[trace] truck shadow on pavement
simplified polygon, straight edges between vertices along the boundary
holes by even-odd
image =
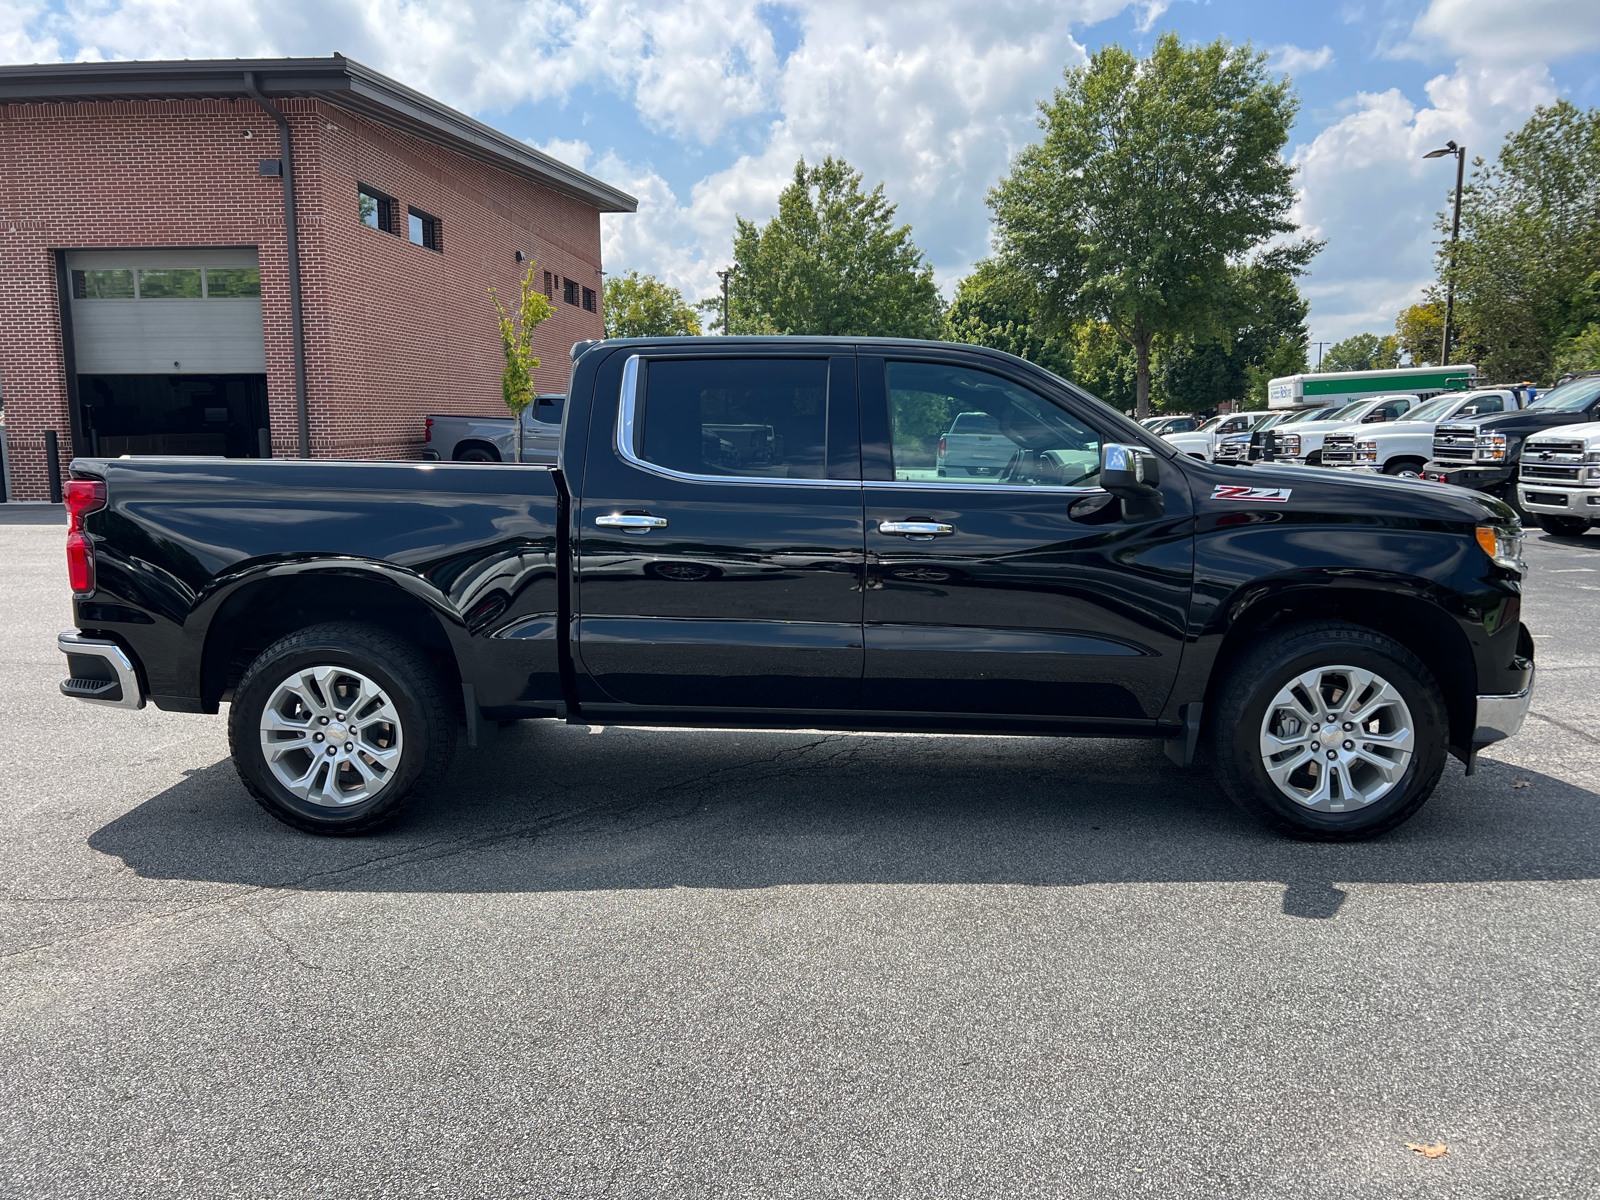
[[[1119,883],[1277,882],[1285,885],[1283,912],[1291,917],[1331,918],[1346,898],[1340,883],[1412,884],[1587,879],[1600,875],[1600,795],[1555,778],[1487,760],[1470,780],[1453,760],[1430,804],[1405,827],[1375,842],[1351,845],[1300,844],[1261,830],[1225,799],[1204,770],[1179,771],[1150,742],[622,729],[527,723],[503,729],[493,745],[459,755],[444,788],[416,800],[396,827],[359,840],[312,837],[280,825],[250,801],[227,760],[195,772],[92,834],[90,847],[121,859],[141,877],[308,890],[459,893],[689,888],[739,889],[812,884],[991,884],[1048,887]]]

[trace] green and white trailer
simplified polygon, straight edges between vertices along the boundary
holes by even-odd
[[[1477,382],[1477,367],[1468,363],[1446,366],[1428,366],[1365,371],[1303,373],[1269,380],[1268,407],[1274,410],[1339,405],[1369,397],[1392,394],[1415,394],[1421,401],[1449,391],[1470,390]]]

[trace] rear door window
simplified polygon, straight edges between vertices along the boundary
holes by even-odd
[[[827,359],[714,359],[653,359],[644,370],[643,399],[635,414],[635,454],[645,461],[686,475],[818,479],[825,478],[828,370]]]

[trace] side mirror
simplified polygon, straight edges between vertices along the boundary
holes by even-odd
[[[1105,444],[1101,451],[1100,485],[1107,491],[1122,498],[1142,498],[1156,493],[1159,480],[1159,461],[1155,455],[1142,447],[1122,444]]]
[[[1362,423],[1369,423],[1382,422],[1386,420],[1385,414],[1380,411],[1373,413],[1362,419]]]

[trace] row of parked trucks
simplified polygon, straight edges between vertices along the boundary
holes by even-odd
[[[1474,366],[1296,376],[1271,381],[1267,411],[1221,415],[1183,432],[1157,431],[1185,454],[1220,464],[1246,465],[1264,461],[1330,468],[1351,473],[1378,474],[1467,487],[1508,501],[1551,533],[1573,537],[1600,523],[1600,371],[1571,377],[1544,394],[1528,383],[1481,386]]]

